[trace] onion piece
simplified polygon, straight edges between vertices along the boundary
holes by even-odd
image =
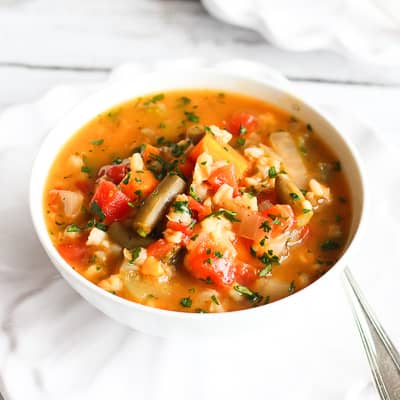
[[[264,217],[257,213],[247,210],[240,210],[236,213],[239,220],[240,218],[240,222],[235,223],[235,229],[237,234],[242,237],[249,239],[254,240],[260,236],[264,232],[260,229],[260,225],[265,221],[265,217]]]
[[[271,144],[274,150],[282,158],[287,172],[296,184],[302,189],[306,188],[309,178],[307,170],[294,140],[289,132],[280,131],[271,133],[270,138]]]
[[[67,190],[59,190],[55,189],[50,192],[58,195],[63,207],[65,216],[68,218],[74,218],[78,215],[81,210],[82,205],[84,197],[80,192],[71,191]]]

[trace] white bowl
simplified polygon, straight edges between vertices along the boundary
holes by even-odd
[[[30,185],[30,205],[33,222],[41,243],[55,266],[68,283],[89,302],[110,317],[128,326],[156,336],[187,336],[229,335],[250,332],[268,332],[269,336],[287,334],[296,323],[305,324],[309,318],[318,318],[317,304],[321,307],[338,281],[338,277],[356,248],[365,219],[365,186],[358,157],[352,146],[317,107],[308,104],[286,89],[282,82],[251,79],[236,74],[203,68],[193,69],[183,70],[171,70],[143,75],[134,76],[115,83],[111,83],[75,108],[48,136],[41,147],[33,168]],[[43,193],[48,172],[59,151],[68,139],[87,122],[102,112],[124,101],[149,93],[183,88],[206,88],[238,92],[256,97],[276,105],[302,120],[311,124],[323,139],[337,154],[350,184],[353,214],[349,238],[345,252],[337,263],[322,277],[306,288],[290,296],[271,304],[240,311],[217,314],[193,314],[157,309],[132,302],[111,294],[101,289],[76,272],[58,253],[53,245],[46,229],[43,210]]]

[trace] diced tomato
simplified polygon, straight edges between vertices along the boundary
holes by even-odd
[[[109,181],[102,179],[99,183],[97,187],[94,195],[92,199],[94,201],[98,204],[102,211],[105,216],[104,222],[108,224],[113,222],[124,218],[128,215],[131,210],[131,208],[128,203],[131,200],[124,193],[119,190],[115,184]]]
[[[194,166],[194,162],[189,158],[187,157],[183,163],[179,162],[178,165],[178,167],[183,174],[186,178],[191,178],[193,173]]]
[[[224,184],[227,184],[232,187],[234,191],[232,195],[237,196],[239,193],[238,188],[238,184],[235,173],[235,167],[231,164],[229,164],[216,169],[213,171],[208,179],[208,183],[211,185],[212,189],[216,191],[221,186]]]
[[[235,281],[235,269],[232,258],[222,257],[220,258],[215,255],[216,247],[208,246],[203,243],[200,244],[193,250],[188,253],[185,258],[185,265],[187,269],[195,278],[205,280],[210,280],[218,286],[224,287],[225,286],[231,286]]]
[[[88,256],[88,250],[86,246],[85,241],[77,240],[78,241],[67,242],[57,245],[57,249],[60,254],[67,262],[72,263],[78,263],[84,261]]]
[[[272,229],[271,233],[271,237],[275,237],[286,231],[290,229],[294,226],[296,222],[294,214],[291,206],[287,205],[282,205],[278,204],[266,210],[262,211],[262,215],[267,218],[270,225]]]
[[[107,165],[100,168],[98,175],[100,177],[104,175],[111,179],[110,180],[116,184],[119,184],[128,172],[128,164],[126,163],[120,163],[122,164],[111,165]]]
[[[236,260],[234,264],[235,270],[236,281],[241,284],[246,286],[252,284],[255,280],[257,276],[257,272],[255,267],[251,264],[238,260]]]
[[[146,144],[141,154],[143,159],[145,163],[146,164],[151,161],[152,161],[152,156],[150,155],[157,156],[160,154],[160,150],[156,147],[149,144]]]
[[[234,135],[242,135],[253,132],[257,126],[257,119],[254,115],[247,112],[242,111],[240,112],[236,112],[231,116],[226,125],[227,130]]]
[[[183,233],[184,235],[189,236],[193,234],[193,230],[190,226],[186,226],[177,222],[172,221],[168,221],[167,224],[167,228],[177,231],[179,231]]]
[[[135,200],[141,197],[145,197],[153,191],[159,182],[149,170],[140,171],[132,172],[124,179],[120,185],[120,187],[124,194],[128,196],[131,200]],[[128,181],[126,184],[126,180]]]
[[[277,200],[276,199],[276,191],[274,190],[265,190],[267,191],[262,191],[257,194],[257,201],[259,205],[265,201],[268,201],[272,203],[272,204],[276,204]]]
[[[188,206],[190,210],[196,219],[199,221],[203,220],[205,217],[211,213],[211,210],[210,210],[202,204],[197,201],[192,197],[188,195],[188,202],[189,202]]]
[[[160,239],[150,244],[147,248],[147,256],[152,256],[156,258],[157,259],[161,259],[167,256],[177,245],[174,243],[167,242],[165,239]]]
[[[93,189],[93,184],[91,181],[87,180],[82,180],[75,182],[75,184],[76,188],[86,195],[88,195]]]

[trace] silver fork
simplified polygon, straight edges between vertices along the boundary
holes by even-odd
[[[382,327],[370,307],[367,303],[353,276],[347,267],[344,271],[344,281],[346,290],[352,309],[353,315],[365,349],[373,377],[376,388],[381,398],[385,400],[400,400],[400,355]]]

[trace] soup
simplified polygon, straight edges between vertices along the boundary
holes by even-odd
[[[349,234],[351,207],[348,187],[338,157],[321,140],[311,125],[261,100],[239,94],[205,90],[187,90],[153,94],[129,101],[100,114],[78,131],[62,148],[50,169],[44,193],[44,213],[49,234],[58,252],[79,274],[110,293],[148,306],[177,311],[202,313],[230,311],[263,305],[290,295],[312,283],[331,268],[343,252]]]

